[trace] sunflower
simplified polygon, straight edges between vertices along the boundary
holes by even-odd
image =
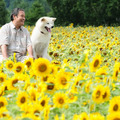
[[[54,116],[54,120],[59,120],[59,118],[57,114]]]
[[[73,120],[79,120],[79,115],[75,114],[74,113]]]
[[[7,75],[3,73],[0,72],[0,83],[6,82],[5,81],[7,77]]]
[[[56,80],[53,78],[49,78],[47,82],[46,83],[46,92],[51,94],[55,92],[54,91],[57,89]]]
[[[3,85],[1,85],[0,88],[0,96],[4,95],[5,86]]]
[[[24,63],[27,68],[27,70],[30,70],[32,66],[33,62],[33,58],[28,58],[30,59],[26,59],[24,62]]]
[[[52,64],[51,65],[51,74],[56,75],[58,71],[58,67],[56,65]]]
[[[19,91],[17,98],[16,97],[17,101],[16,102],[19,107],[25,106],[27,104],[28,98],[28,94],[26,92],[22,91],[20,93]]]
[[[115,62],[114,67],[114,69],[118,69],[120,73],[120,62]]]
[[[53,102],[55,107],[61,108],[66,104],[68,99],[66,94],[62,93],[55,93],[53,97]]]
[[[92,98],[94,102],[98,103],[98,104],[103,102],[102,95],[103,97],[104,91],[103,92],[104,88],[102,85],[98,85],[95,89],[92,94]]]
[[[120,111],[120,96],[115,96],[117,97],[113,97],[110,101],[110,102],[109,110],[107,110],[111,113],[113,112],[117,112]]]
[[[49,74],[51,69],[50,68],[50,63],[47,59],[43,58],[38,58],[38,60],[37,58],[33,64],[33,69],[36,75],[39,76],[43,76],[47,74]]]
[[[50,107],[50,105],[49,105],[45,107],[44,112],[44,120],[49,120]]]
[[[103,79],[107,74],[107,70],[105,69],[107,69],[104,65],[103,67],[97,70],[96,73],[96,79]]]
[[[6,108],[7,103],[8,105],[6,98],[1,96],[0,99],[0,110],[4,108]]]
[[[48,80],[52,75],[50,74],[42,76],[41,77],[41,82],[47,82]]]
[[[21,111],[25,111],[22,113],[22,117],[23,115],[24,117],[32,112],[32,108],[33,108],[32,104],[26,104],[25,106],[20,108]]]
[[[18,89],[18,86],[15,85],[19,82],[19,76],[15,75],[11,78],[9,78],[8,83],[6,82],[8,90],[14,90]]]
[[[4,67],[3,63],[0,63],[0,72],[3,72],[3,67]]]
[[[33,78],[37,80],[37,76],[33,70],[34,69],[30,69],[29,74],[30,74],[30,78]]]
[[[18,62],[14,64],[14,68],[13,69],[15,74],[19,74],[23,73],[24,69],[24,64],[20,62]]]
[[[88,93],[90,92],[90,85],[93,83],[90,81],[86,83],[85,88],[85,92]]]
[[[111,114],[107,115],[107,120],[120,120],[120,112],[112,112]]]
[[[95,72],[100,66],[101,62],[101,55],[100,54],[96,54],[94,58],[93,57],[93,61],[89,64],[90,66],[90,68],[91,72]]]
[[[13,71],[14,63],[12,60],[10,60],[6,61],[5,65],[6,63],[6,68],[11,71],[12,69]]]
[[[90,115],[89,119],[92,120],[105,120],[104,116],[103,116],[99,113],[94,113],[90,114]]]
[[[84,112],[80,114],[79,120],[89,120],[89,118],[86,112]]]
[[[69,103],[72,103],[77,101],[78,97],[77,97],[75,92],[72,90],[69,91],[65,93],[69,94],[68,95],[68,99]]]
[[[50,98],[46,95],[47,96],[42,96],[40,100],[39,99],[39,104],[43,110],[45,108],[49,105],[48,104]]]
[[[33,104],[33,106],[32,106],[32,112],[31,113],[33,116],[35,120],[38,118],[40,118],[40,115],[42,110],[40,105],[36,103]],[[36,119],[35,118],[36,118]]]
[[[61,120],[65,120],[65,115],[66,114],[62,113],[61,118]]]
[[[108,101],[110,96],[110,90],[109,86],[106,86],[104,89],[102,97],[103,99],[103,101]]]
[[[85,82],[82,76],[79,74],[76,78],[75,76],[74,84],[73,82],[72,89],[73,89],[77,92],[82,88]]]
[[[39,96],[39,92],[38,94],[37,89],[35,89],[35,88],[30,86],[30,87],[27,88],[28,93],[30,97],[30,100],[34,102],[38,100]]]
[[[114,67],[113,72],[113,79],[116,80],[118,79],[119,71],[119,67]]]
[[[70,77],[65,73],[67,72],[59,72],[56,77],[57,85],[57,87],[58,85],[60,89],[68,89],[70,85]]]
[[[5,108],[4,108],[0,110],[0,118],[1,118],[5,119],[3,118],[7,119],[6,118],[10,120],[12,120],[12,118],[9,114],[8,110]]]
[[[47,89],[47,85],[45,83],[41,82],[40,82],[37,87],[37,91],[40,95],[40,97],[43,93],[44,95],[44,93]]]

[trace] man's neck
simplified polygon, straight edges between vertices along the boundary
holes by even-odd
[[[16,29],[18,29],[22,26],[19,26],[16,22],[12,21]]]

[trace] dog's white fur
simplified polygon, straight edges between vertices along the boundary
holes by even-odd
[[[54,26],[54,22],[56,19],[57,18],[49,17],[43,17],[41,18],[37,21],[35,26],[32,32],[31,39],[32,43],[33,51],[34,58],[38,58],[40,57],[48,59],[50,61],[52,61],[52,59],[47,53],[49,43],[51,36],[51,30]]]

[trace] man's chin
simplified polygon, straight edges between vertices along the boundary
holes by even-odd
[[[21,26],[25,25],[23,24],[25,23],[21,23]]]

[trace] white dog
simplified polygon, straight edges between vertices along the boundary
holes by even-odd
[[[33,50],[33,54],[35,58],[39,58],[40,57],[48,59],[50,61],[52,61],[52,59],[47,53],[49,43],[51,36],[51,30],[54,26],[54,22],[56,19],[57,18],[49,17],[43,17],[39,19],[36,23],[35,27],[32,32],[31,38]]]

